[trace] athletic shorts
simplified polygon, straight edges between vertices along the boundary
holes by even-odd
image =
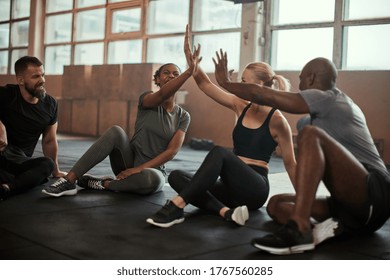
[[[328,203],[330,211],[332,217],[338,218],[347,231],[351,231],[351,233],[370,234],[381,228],[390,216],[390,178],[375,170],[370,169],[366,167],[366,168],[369,173],[367,176],[368,200],[366,207],[367,215],[364,219],[364,221],[359,217],[353,215],[353,211],[347,209],[331,197],[328,197]]]

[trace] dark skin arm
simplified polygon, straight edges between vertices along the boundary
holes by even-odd
[[[218,84],[229,92],[232,93],[241,98],[258,104],[273,107],[285,112],[296,114],[301,114],[310,113],[307,104],[299,93],[295,92],[289,92],[277,90],[265,86],[261,86],[257,84],[232,82],[229,78],[229,75],[227,65],[227,54],[220,49],[220,53],[216,52],[216,59],[212,58],[215,65],[215,74]]]

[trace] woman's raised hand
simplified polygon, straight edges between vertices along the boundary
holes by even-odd
[[[191,73],[195,73],[197,70],[197,68],[202,59],[202,57],[200,57],[200,51],[201,47],[199,43],[198,46],[194,46],[194,50],[192,53],[190,46],[189,32],[189,28],[187,24],[186,29],[184,41],[184,52],[186,57],[187,63],[191,72]]]

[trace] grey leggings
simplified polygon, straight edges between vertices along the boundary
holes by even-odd
[[[71,170],[79,178],[104,159],[109,156],[111,167],[115,175],[128,168],[134,167],[134,162],[133,153],[130,146],[130,140],[124,130],[118,126],[113,126],[104,133],[84,154],[75,164]],[[114,191],[129,192],[139,194],[150,194],[161,190],[165,183],[165,177],[160,170],[153,168],[146,168],[141,173],[135,174],[121,180],[114,180],[109,183],[108,189]]]

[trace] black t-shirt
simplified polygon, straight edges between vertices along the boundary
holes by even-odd
[[[33,153],[40,136],[48,126],[54,125],[57,121],[57,114],[58,108],[57,101],[52,97],[47,94],[43,100],[39,100],[37,104],[30,104],[24,100],[17,85],[7,85],[4,87],[0,87],[0,119],[6,128],[8,145],[16,146],[23,150],[27,156],[31,157]]]

